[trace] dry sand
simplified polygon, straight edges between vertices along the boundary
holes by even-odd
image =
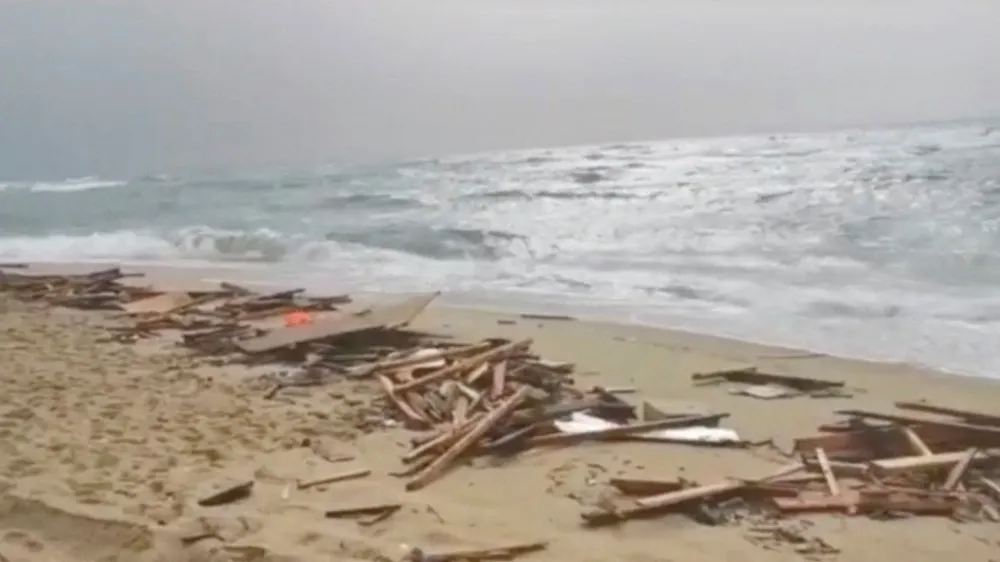
[[[747,562],[803,559],[789,549],[767,550],[747,542],[741,527],[702,527],[679,515],[629,523],[615,529],[590,530],[579,527],[581,504],[596,500],[608,476],[626,474],[670,479],[680,475],[706,483],[725,476],[755,476],[785,462],[736,451],[663,444],[589,444],[529,453],[500,466],[480,461],[458,468],[423,491],[408,493],[392,475],[407,444],[406,432],[392,429],[361,435],[350,421],[364,415],[375,390],[367,383],[354,382],[290,391],[276,401],[263,400],[259,370],[199,366],[179,352],[152,343],[135,346],[102,343],[101,315],[29,306],[0,296],[0,562],[66,561],[325,560],[398,560],[404,543],[432,551],[540,540],[550,541],[549,549],[524,560],[590,562],[626,562],[733,560]],[[414,326],[471,340],[487,336],[532,337],[545,357],[576,362],[581,385],[634,385],[648,397],[696,400],[733,415],[726,423],[752,440],[773,437],[785,448],[793,437],[813,434],[818,424],[833,421],[832,410],[847,407],[889,408],[894,400],[928,398],[939,404],[990,411],[1000,404],[1000,385],[986,380],[945,376],[900,365],[872,364],[657,329],[587,322],[537,321],[476,311],[431,307]],[[839,559],[854,562],[885,559],[986,561],[1000,553],[1000,527],[927,517],[888,522],[818,515],[808,532],[843,550]],[[853,399],[797,399],[762,401],[730,395],[721,387],[692,388],[689,374],[749,364],[780,372],[846,380],[849,386],[866,390]],[[324,509],[384,500],[404,502],[405,509],[372,528],[322,517]],[[215,508],[199,508],[195,502],[211,484],[249,476],[256,478],[253,496],[242,502]],[[372,477],[303,491],[290,484],[296,480],[327,476],[356,468],[371,468]],[[221,535],[184,547],[180,538],[205,532]],[[321,456],[353,455],[356,460],[333,464]]]

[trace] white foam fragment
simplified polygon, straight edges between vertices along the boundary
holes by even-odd
[[[656,430],[640,434],[635,434],[633,438],[655,441],[720,444],[725,443],[737,443],[742,442],[737,432],[728,428],[700,426]],[[597,417],[582,413],[573,413],[569,420],[559,420],[554,422],[555,427],[562,433],[572,434],[609,429],[622,426],[620,425]]]

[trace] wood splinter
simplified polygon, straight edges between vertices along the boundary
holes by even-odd
[[[204,507],[209,507],[222,505],[234,502],[249,496],[254,485],[254,481],[250,480],[223,489],[197,501],[198,505]]]
[[[401,504],[395,503],[386,503],[382,504],[377,504],[349,507],[337,509],[327,510],[324,515],[327,518],[339,518],[360,516],[367,515],[377,515],[387,511],[395,511],[401,508]]]
[[[511,560],[519,556],[547,549],[547,542],[536,542],[512,545],[503,547],[461,550],[443,553],[426,553],[416,547],[408,553],[405,559],[409,562],[457,562],[464,561],[475,562],[493,560]]]
[[[421,489],[443,474],[452,463],[468,450],[494,427],[513,412],[527,395],[529,391],[529,387],[521,387],[517,392],[484,417],[449,448],[432,462],[417,476],[406,484],[406,490],[411,491]]]
[[[367,469],[360,469],[353,471],[347,472],[319,479],[308,481],[297,480],[296,484],[298,490],[303,490],[317,486],[366,477],[371,474],[371,470]]]

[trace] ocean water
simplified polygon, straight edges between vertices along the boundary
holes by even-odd
[[[996,122],[965,123],[837,133],[698,139],[525,150],[415,160],[390,164],[242,174],[152,174],[137,178],[77,178],[39,183],[0,178],[0,261],[58,261],[117,260],[164,265],[217,266],[227,271],[324,290],[402,291],[443,289],[454,302],[565,310],[854,356],[924,364],[960,373],[995,377],[1000,371],[1000,128]]]

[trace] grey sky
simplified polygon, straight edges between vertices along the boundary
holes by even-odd
[[[191,166],[237,168],[390,158],[492,149],[751,132],[814,129],[1000,114],[1000,3],[989,0],[393,0],[0,0],[0,180],[29,177],[156,172]]]

